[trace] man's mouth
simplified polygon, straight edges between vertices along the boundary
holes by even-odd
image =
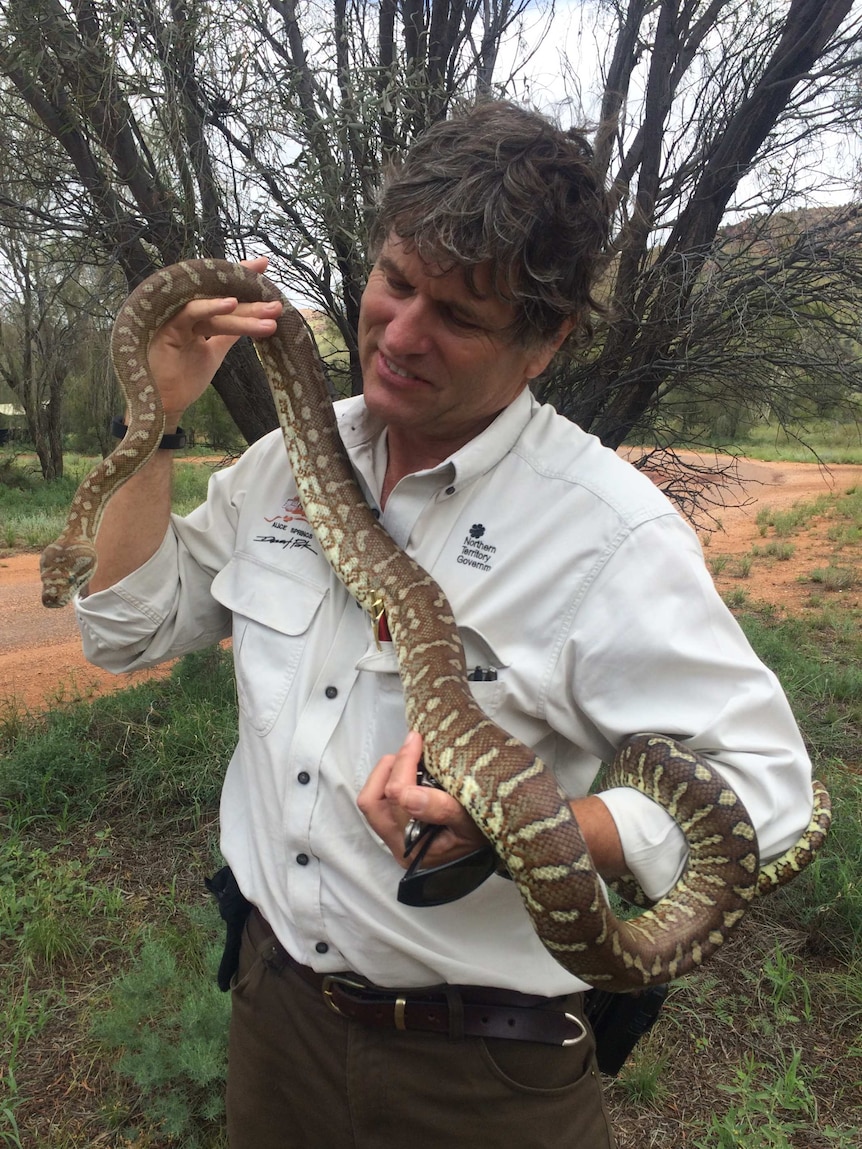
[[[380,370],[392,380],[399,379],[415,384],[427,383],[427,381],[417,375],[412,371],[401,366],[392,360],[382,352],[379,352],[380,360]]]
[[[386,366],[392,373],[405,378],[411,378],[413,377],[411,373],[399,367],[386,357],[383,355],[383,360]]]

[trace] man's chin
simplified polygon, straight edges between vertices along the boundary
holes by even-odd
[[[391,388],[377,382],[371,386],[366,385],[364,393],[366,406],[370,412],[388,425],[399,425],[412,426],[423,422],[422,412],[417,408],[416,401],[421,385],[408,388]]]

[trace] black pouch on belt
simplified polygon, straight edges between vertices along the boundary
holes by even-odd
[[[665,984],[630,993],[614,993],[594,988],[585,995],[585,1014],[593,1029],[596,1040],[596,1059],[600,1071],[611,1076],[617,1075],[637,1043],[654,1025],[668,992]]]
[[[223,992],[229,990],[231,980],[239,965],[239,955],[243,928],[253,905],[242,894],[230,868],[226,865],[212,877],[203,879],[205,886],[216,898],[220,915],[226,924],[226,937],[225,946],[217,974],[217,984]]]

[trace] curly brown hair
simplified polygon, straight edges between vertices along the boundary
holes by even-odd
[[[591,290],[605,259],[609,229],[608,199],[592,164],[592,150],[582,131],[559,129],[539,114],[505,101],[488,100],[449,120],[435,123],[413,143],[400,167],[394,170],[382,191],[371,233],[371,254],[375,259],[390,233],[412,246],[426,263],[444,272],[462,266],[468,287],[478,295],[474,273],[479,264],[489,264],[498,295],[515,305],[519,315],[512,329],[512,339],[529,346],[551,340],[565,320],[576,320],[570,342],[583,346],[592,336],[591,314],[604,312]]]

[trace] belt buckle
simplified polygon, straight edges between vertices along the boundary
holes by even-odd
[[[566,1020],[574,1023],[580,1028],[580,1033],[576,1036],[572,1038],[564,1039],[561,1044],[564,1047],[574,1046],[587,1036],[587,1031],[583,1022],[577,1016],[565,1012],[564,1016]]]
[[[333,987],[342,987],[346,990],[357,990],[361,992],[369,992],[373,995],[374,989],[366,984],[358,982],[346,976],[337,974],[326,974],[323,979],[321,989],[326,1004],[338,1015],[349,1020],[349,1016],[340,1009],[333,996]],[[394,1016],[394,1025],[396,1030],[406,1030],[405,1013],[407,1001],[406,996],[398,994],[393,1004]],[[381,997],[390,996],[384,993]]]
[[[335,1002],[333,998],[333,986],[341,986],[347,989],[364,990],[368,987],[343,975],[335,974],[325,974],[320,988],[326,1003],[338,1016],[346,1017]]]

